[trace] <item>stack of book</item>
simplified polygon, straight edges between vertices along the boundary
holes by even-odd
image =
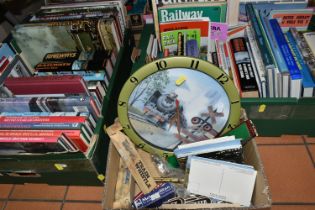
[[[156,36],[164,56],[180,55],[198,57],[209,61],[216,65],[230,75],[239,91],[240,97],[283,97],[313,97],[315,84],[314,71],[314,31],[310,31],[314,14],[314,9],[308,6],[308,0],[291,1],[273,0],[262,0],[258,1],[248,0],[226,0],[214,1],[210,0],[198,1],[164,1],[156,0],[152,3],[155,30]]]
[[[16,25],[10,37],[0,47],[0,65],[1,69],[0,82],[1,103],[0,110],[0,155],[13,155],[81,152],[89,156],[97,139],[94,131],[97,125],[101,121],[103,101],[113,75],[118,54],[122,48],[127,24],[123,4],[121,0],[87,2],[66,1],[50,1],[37,12],[29,16],[22,24]]]

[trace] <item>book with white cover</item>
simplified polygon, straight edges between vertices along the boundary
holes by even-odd
[[[232,163],[225,161],[216,160],[204,158],[193,156],[191,156],[189,162],[189,176],[187,190],[191,193],[202,195],[215,198],[221,200],[238,204],[245,206],[250,206],[252,194],[254,189],[257,172],[253,167],[247,165]]]

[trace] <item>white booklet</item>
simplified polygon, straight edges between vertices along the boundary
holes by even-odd
[[[257,172],[252,166],[242,164],[238,164],[225,161],[204,158],[193,156],[191,156],[188,161],[189,171],[189,176],[187,190],[192,193],[215,198],[221,200],[245,206],[250,206],[252,194],[254,189]]]

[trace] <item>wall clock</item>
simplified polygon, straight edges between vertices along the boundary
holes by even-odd
[[[158,154],[162,156],[167,157],[173,154],[173,150],[180,144],[184,144],[192,142],[200,141],[218,136],[233,128],[239,124],[240,116],[240,97],[233,82],[226,73],[217,67],[206,61],[190,57],[179,56],[160,59],[145,65],[139,69],[127,80],[122,89],[118,101],[118,116],[124,131],[137,146],[148,152]]]

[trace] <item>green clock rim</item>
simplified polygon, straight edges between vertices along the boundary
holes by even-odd
[[[206,61],[197,58],[184,56],[175,56],[173,57],[169,57],[156,60],[143,66],[130,76],[121,90],[118,100],[118,118],[127,136],[139,147],[152,154],[157,154],[165,157],[172,156],[173,152],[161,149],[152,145],[142,138],[133,128],[128,117],[128,107],[129,97],[137,86],[142,81],[149,76],[159,71],[162,71],[174,68],[183,68],[195,70],[202,72],[211,77],[215,80],[222,86],[226,93],[230,102],[230,109],[229,116],[224,128],[219,133],[223,134],[230,130],[239,124],[240,116],[241,113],[240,98],[239,94],[233,82],[225,72],[216,66]],[[218,78],[223,74],[225,79],[229,79],[222,84]]]

